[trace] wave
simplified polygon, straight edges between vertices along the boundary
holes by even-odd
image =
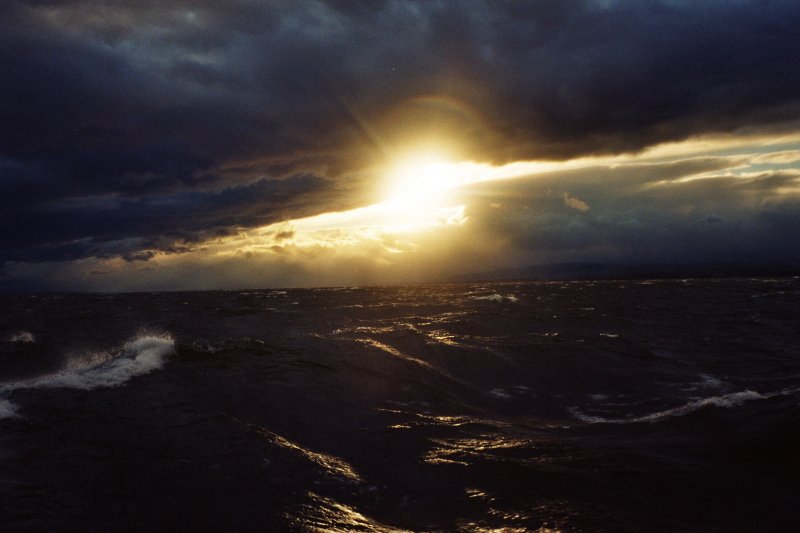
[[[727,408],[739,406],[748,401],[766,399],[781,395],[790,394],[797,391],[793,390],[778,391],[774,393],[762,394],[748,389],[743,391],[705,398],[689,402],[681,406],[637,417],[617,418],[613,419],[584,414],[574,407],[570,409],[571,414],[578,420],[591,424],[603,423],[608,424],[620,424],[641,423],[645,422],[654,423],[668,418],[686,415],[707,407],[718,407]]]
[[[27,331],[19,331],[9,337],[9,342],[16,343],[22,343],[27,344],[37,342],[33,334]]]
[[[294,527],[290,529],[317,531],[346,532],[363,531],[371,531],[381,533],[403,533],[407,531],[382,524],[363,514],[353,507],[327,497],[309,491],[306,495],[306,501],[296,509],[293,513],[287,514],[287,518]]]
[[[338,457],[324,453],[311,450],[302,446],[263,427],[252,424],[248,424],[249,428],[267,439],[272,443],[297,454],[321,467],[324,472],[341,480],[347,483],[357,484],[365,482],[362,478],[349,463]]]
[[[519,299],[516,296],[512,295],[503,296],[497,293],[492,293],[494,294],[479,296],[471,296],[470,299],[480,301],[491,301],[499,303],[505,302],[509,302],[513,303],[518,302]]]
[[[125,344],[121,349],[111,352],[88,352],[76,357],[71,358],[62,370],[55,373],[23,381],[7,383],[0,387],[0,418],[16,417],[17,407],[5,398],[14,391],[24,389],[38,389],[67,388],[85,390],[120,386],[134,377],[147,374],[162,367],[168,356],[174,352],[174,339],[168,335],[144,335],[135,338]]]
[[[16,417],[18,409],[16,405],[9,401],[4,399],[0,399],[0,419]]]

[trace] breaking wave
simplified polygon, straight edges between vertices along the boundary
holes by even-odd
[[[608,424],[623,424],[649,422],[654,423],[672,417],[683,416],[694,412],[706,407],[717,407],[728,408],[742,405],[746,401],[766,399],[781,395],[790,394],[797,391],[781,391],[767,394],[763,394],[750,390],[746,390],[738,392],[705,398],[689,402],[684,405],[638,417],[620,418],[611,419],[585,414],[574,408],[569,409],[575,418],[584,422],[591,424],[603,423]]]
[[[174,350],[174,339],[168,335],[144,335],[135,338],[125,344],[121,349],[111,352],[91,352],[72,358],[63,369],[55,373],[22,381],[7,383],[0,387],[0,419],[16,416],[17,406],[5,398],[14,391],[22,389],[41,389],[66,388],[88,390],[104,387],[115,387],[125,383],[134,377],[147,374],[162,367],[168,357]]]

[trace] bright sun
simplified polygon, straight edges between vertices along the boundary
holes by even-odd
[[[460,225],[467,221],[466,206],[467,199],[458,194],[459,189],[473,183],[524,176],[550,169],[554,165],[530,162],[515,163],[496,168],[488,164],[465,161],[454,162],[441,151],[416,151],[400,159],[378,176],[383,184],[381,191],[382,201],[347,211],[324,213],[287,222],[295,236],[293,242],[315,243],[326,246],[336,243],[351,244],[360,240],[372,242],[384,235],[413,234],[437,227]],[[285,223],[281,226],[271,225],[264,228],[266,235],[286,231]]]
[[[449,162],[441,155],[434,153],[423,153],[414,155],[402,160],[389,172],[384,203],[389,207],[400,209],[414,209],[425,206],[437,205],[447,200],[447,192],[453,190],[463,183],[463,177],[459,165]]]

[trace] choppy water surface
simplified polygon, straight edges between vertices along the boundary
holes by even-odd
[[[758,279],[518,283],[306,290],[96,295],[7,296],[0,298],[0,526],[4,530],[165,530],[514,531],[676,531],[786,530],[800,521],[800,343],[798,339],[799,279]]]

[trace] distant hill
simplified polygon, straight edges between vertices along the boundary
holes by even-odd
[[[557,264],[535,265],[520,268],[502,269],[454,276],[448,281],[463,282],[517,280],[586,280],[609,279],[659,279],[682,278],[737,277],[785,276],[800,275],[800,264],[781,264],[775,265],[753,264],[620,264],[588,263],[559,263]]]

